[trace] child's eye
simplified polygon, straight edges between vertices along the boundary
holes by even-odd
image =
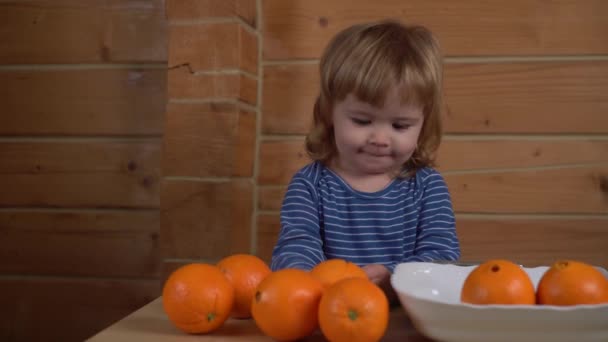
[[[352,118],[352,120],[355,124],[360,125],[367,125],[371,123],[371,121],[366,119]]]
[[[394,123],[393,126],[394,129],[400,130],[404,130],[410,127],[410,125],[409,124],[401,123]]]

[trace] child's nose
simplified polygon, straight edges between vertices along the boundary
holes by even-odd
[[[389,142],[389,136],[385,130],[379,128],[373,130],[369,138],[369,143],[373,145],[380,146],[388,146]]]

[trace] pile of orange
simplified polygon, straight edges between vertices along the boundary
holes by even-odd
[[[480,264],[469,273],[463,284],[461,291],[461,301],[465,303],[478,304],[513,304],[536,305],[564,305],[597,304],[608,303],[608,279],[596,268],[583,262],[570,260],[561,260],[554,263],[544,272],[536,287],[524,269],[518,265],[508,260],[494,259]]]
[[[243,318],[251,317],[251,302],[258,284],[271,272],[267,264],[256,256],[245,254],[236,254],[223,259],[216,265],[195,263],[183,266],[172,272],[163,287],[162,300],[164,309],[170,321],[177,327],[187,333],[208,333],[221,327],[228,317]]]
[[[377,341],[381,339],[388,325],[389,307],[387,298],[382,290],[368,279],[363,269],[353,263],[335,259],[322,262],[309,272],[293,269],[287,269],[271,272],[266,263],[253,255],[239,254],[222,259],[217,265],[203,264],[190,264],[179,268],[170,275],[163,288],[163,306],[170,321],[178,328],[189,333],[209,333],[221,327],[228,318],[252,318],[259,329],[268,336],[280,341],[297,340],[311,335],[318,327],[328,340],[340,342]]]

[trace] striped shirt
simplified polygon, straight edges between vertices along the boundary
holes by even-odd
[[[432,168],[419,169],[415,176],[405,179],[395,179],[385,188],[377,192],[370,193],[358,191],[349,186],[342,178],[319,162],[312,162],[296,173],[289,184],[281,209],[281,229],[272,256],[271,269],[276,270],[287,268],[296,268],[308,270],[325,259],[340,258],[353,262],[361,266],[369,264],[382,264],[392,272],[398,263],[413,261],[456,260],[460,255],[459,243],[455,229],[455,220],[448,188],[442,176]]]

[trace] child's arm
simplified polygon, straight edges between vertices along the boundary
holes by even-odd
[[[322,241],[320,233],[318,206],[318,200],[313,186],[306,178],[294,177],[287,189],[281,210],[281,228],[277,243],[273,251],[271,266],[272,271],[287,268],[296,268],[310,270],[317,264],[326,259],[322,250]]]
[[[459,243],[455,228],[455,219],[450,196],[447,186],[442,176],[434,170],[423,181],[423,190],[422,197],[420,201],[420,217],[417,232],[416,243],[413,255],[403,261],[424,261],[447,260],[457,260],[460,256],[460,250]]]

